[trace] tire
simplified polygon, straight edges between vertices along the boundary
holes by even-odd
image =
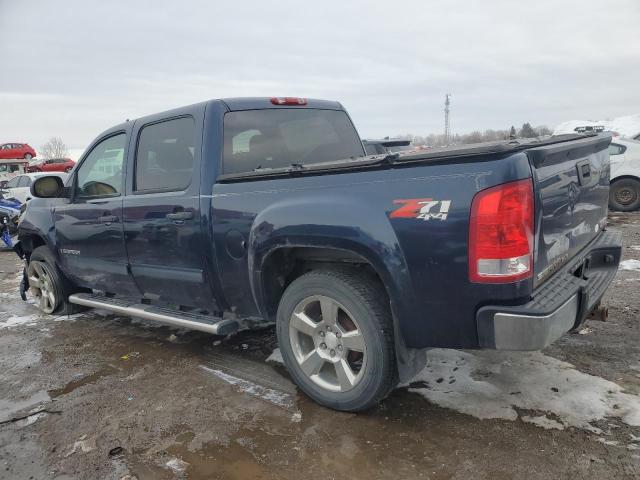
[[[24,155],[24,159],[27,160],[31,160],[33,158],[31,154],[27,153]]]
[[[637,210],[640,206],[640,181],[632,178],[624,178],[613,182],[610,184],[609,205],[610,209],[626,212]]]
[[[68,315],[80,312],[87,309],[79,305],[72,304],[67,301],[68,296],[75,291],[70,282],[64,278],[56,265],[54,257],[48,247],[44,246],[40,246],[33,251],[30,257],[27,269],[29,278],[30,290],[36,301],[38,307],[43,313],[61,315]]]
[[[300,389],[319,404],[337,410],[355,412],[371,408],[387,396],[398,383],[393,334],[392,317],[384,289],[372,280],[350,271],[311,271],[294,280],[286,289],[279,303],[276,325],[279,346],[285,364],[293,379]],[[325,322],[322,311],[327,312],[326,318],[333,319]]]

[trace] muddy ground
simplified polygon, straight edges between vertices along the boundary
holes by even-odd
[[[609,323],[589,322],[580,334],[568,334],[543,353],[525,353],[433,351],[429,366],[408,386],[398,389],[376,409],[360,415],[340,413],[318,407],[295,388],[279,363],[266,361],[276,347],[274,329],[239,334],[227,340],[91,311],[70,318],[39,315],[33,304],[21,302],[17,293],[19,261],[10,251],[0,253],[0,479],[299,479],[311,474],[321,479],[381,479],[640,478],[640,264],[629,260],[640,260],[640,214],[612,215],[610,223],[624,232],[624,266],[605,297],[610,309]]]

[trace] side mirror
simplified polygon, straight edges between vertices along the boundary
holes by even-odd
[[[31,197],[44,198],[59,198],[65,196],[65,190],[63,182],[61,178],[57,176],[43,176],[35,179],[30,188]]]

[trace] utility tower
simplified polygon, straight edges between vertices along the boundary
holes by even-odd
[[[450,98],[451,94],[447,93],[445,97],[445,110],[444,108],[445,116],[445,121],[444,136],[445,144],[449,144],[451,138],[450,123]]]

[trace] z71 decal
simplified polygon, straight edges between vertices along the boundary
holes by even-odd
[[[403,205],[391,212],[390,218],[415,218],[427,221],[431,219],[446,220],[451,203],[451,200],[434,200],[431,198],[419,198],[415,199],[398,199],[393,201],[393,203]]]

